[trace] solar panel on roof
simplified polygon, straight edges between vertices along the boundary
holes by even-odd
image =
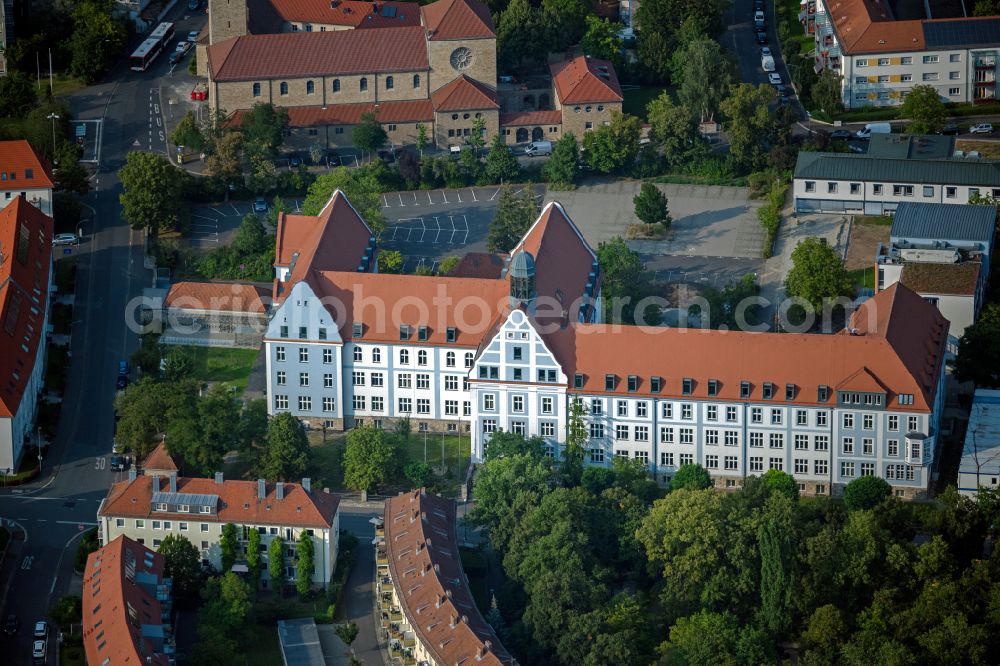
[[[930,21],[923,24],[926,47],[993,45],[1000,43],[1000,19],[992,18],[978,18],[965,20],[943,21]]]
[[[382,7],[381,12],[381,17],[392,18],[396,16],[397,8],[394,6],[387,5]]]

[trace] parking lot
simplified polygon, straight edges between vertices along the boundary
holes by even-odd
[[[380,248],[386,250],[399,250],[404,256],[404,271],[410,272],[423,265],[433,269],[439,261],[448,256],[463,256],[469,252],[485,252],[489,225],[495,213],[500,188],[493,186],[440,190],[426,190],[387,193],[383,195],[382,212],[386,219],[386,229],[380,240]],[[540,205],[544,195],[544,186],[536,186],[535,196]],[[515,192],[522,193],[519,187]]]
[[[191,228],[190,241],[193,246],[203,249],[213,249],[218,246],[230,243],[244,216],[253,210],[251,202],[229,202],[212,205],[193,205],[190,212],[191,222]],[[292,210],[299,210],[302,201],[287,201]]]

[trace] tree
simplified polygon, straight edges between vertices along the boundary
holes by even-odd
[[[237,529],[233,523],[226,523],[223,527],[219,542],[221,565],[223,574],[230,572],[237,559],[238,540]]]
[[[469,144],[474,149],[474,156],[478,157],[480,150],[485,146],[486,120],[481,116],[473,119],[472,131],[467,140]],[[496,134],[493,139],[499,138],[500,134]]]
[[[836,654],[848,633],[848,629],[840,610],[834,604],[828,604],[815,609],[809,619],[805,630],[801,636],[801,641],[808,650],[814,650],[821,654],[832,656]]]
[[[520,71],[525,62],[540,62],[547,49],[543,38],[544,30],[539,10],[533,8],[527,0],[511,0],[506,9],[500,13],[497,28],[497,59],[502,70],[511,70]]]
[[[634,161],[638,151],[641,128],[641,121],[636,117],[612,111],[610,123],[584,134],[583,145],[588,165],[595,170],[604,173],[610,173],[628,166]]]
[[[486,180],[491,183],[498,183],[516,181],[521,173],[517,160],[503,140],[502,135],[498,134],[492,138],[490,149],[486,159],[483,175]]]
[[[714,37],[720,34],[724,25],[724,17],[729,5],[721,0],[694,3],[681,0],[646,0],[640,4],[634,19],[641,28],[638,35],[639,60],[660,80],[667,80],[670,76],[670,54],[684,46],[696,36]]]
[[[763,524],[758,528],[758,540],[761,564],[760,577],[760,606],[758,610],[758,625],[773,637],[784,636],[792,624],[792,614],[796,584],[795,575],[796,549],[791,501],[784,495],[778,495],[768,500]]]
[[[400,176],[406,181],[407,187],[415,188],[420,185],[421,171],[421,164],[420,157],[408,150],[403,150],[398,153],[398,158],[397,163]]]
[[[848,483],[844,490],[844,505],[851,511],[867,510],[876,508],[892,495],[892,486],[882,478],[873,476],[862,476]]]
[[[450,275],[458,266],[461,262],[461,258],[457,256],[453,255],[443,258],[438,264],[438,274],[444,276]]]
[[[618,25],[607,20],[589,14],[586,18],[586,29],[580,41],[580,47],[584,54],[616,63],[620,61],[623,43],[619,33]]]
[[[267,400],[262,398],[248,401],[240,415],[237,438],[240,449],[253,455],[255,447],[262,444],[267,434],[268,428]]]
[[[404,262],[403,257],[401,252],[397,250],[381,250],[378,254],[378,260],[379,272],[393,274],[397,274],[402,272]]]
[[[306,215],[318,215],[328,202],[335,191],[340,190],[345,194],[352,205],[377,235],[385,228],[385,221],[381,211],[382,201],[381,194],[382,188],[374,174],[369,169],[350,169],[346,167],[338,167],[318,177],[308,189],[308,194],[302,206],[302,212]]]
[[[668,164],[674,167],[688,163],[705,155],[708,151],[708,146],[700,135],[695,117],[688,107],[675,105],[667,92],[663,92],[660,96],[650,101],[647,107],[647,116],[650,127],[650,139],[662,149],[664,158]]]
[[[298,557],[298,561],[296,565],[296,589],[300,597],[306,597],[310,591],[315,567],[314,556],[314,547],[313,538],[304,530],[302,530],[296,545],[296,550]]]
[[[114,14],[114,3],[110,0],[86,0],[76,4],[73,10],[72,19],[74,28],[69,44],[69,48],[71,55],[70,70],[73,75],[82,78],[87,84],[93,84],[109,69],[115,57],[123,51],[128,35],[124,22]]]
[[[416,126],[417,133],[415,145],[421,157],[423,156],[423,152],[426,147],[428,142],[428,138],[426,125],[422,123],[418,123]]]
[[[684,489],[701,489],[710,488],[714,485],[708,472],[699,464],[684,464],[679,467],[670,482],[670,489],[673,491]]]
[[[831,69],[824,69],[810,90],[810,97],[813,107],[827,113],[836,113],[842,110],[842,77]],[[810,71],[814,65],[809,60],[804,60]]]
[[[360,491],[367,491],[388,480],[394,464],[397,453],[396,448],[384,431],[367,426],[353,429],[348,433],[343,461],[344,471],[344,483],[349,488]]]
[[[760,323],[760,306],[749,300],[760,293],[754,274],[747,274],[736,281],[730,282],[720,289],[708,287],[701,291],[700,296],[708,306],[706,311],[700,303],[689,309],[689,317],[696,311],[700,318],[699,325],[704,328],[710,328],[726,330],[747,330]]]
[[[587,28],[587,20],[592,9],[592,3],[585,0],[541,0],[541,17],[547,48],[551,52],[563,51],[570,46],[578,43]]]
[[[284,131],[289,122],[287,109],[259,101],[243,114],[240,124],[240,130],[244,152],[249,163],[273,160],[276,156],[284,140]]]
[[[338,625],[335,630],[336,635],[347,645],[350,646],[356,639],[359,632],[359,628],[357,624],[353,622],[349,622],[349,623]]]
[[[941,129],[945,122],[947,115],[947,110],[936,88],[930,85],[916,85],[908,93],[899,109],[899,118],[911,120],[906,131],[913,134],[932,134]]]
[[[979,319],[966,329],[959,341],[955,365],[955,375],[961,381],[973,381],[978,388],[1000,388],[1000,306],[996,303],[987,303],[981,312]]]
[[[201,557],[198,548],[183,535],[167,534],[156,551],[165,558],[165,564],[164,575],[173,579],[173,588],[176,599],[190,602],[197,599],[201,580]]]
[[[170,136],[171,142],[178,146],[184,146],[196,151],[201,151],[204,146],[205,141],[194,115],[193,111],[188,111],[178,123]]]
[[[282,591],[285,579],[284,554],[284,542],[280,535],[275,535],[268,545],[268,572],[272,586]]]
[[[118,173],[124,191],[119,197],[123,210],[123,216],[134,230],[146,228],[150,234],[155,236],[160,229],[171,229],[176,227],[181,216],[185,214],[186,208],[183,204],[183,172],[174,167],[164,156],[140,151],[128,152],[125,165]]]
[[[791,500],[797,500],[799,497],[799,490],[798,485],[793,476],[783,471],[772,468],[766,471],[760,478],[770,494],[779,494],[784,496]]]
[[[404,472],[405,476],[411,481],[415,488],[425,487],[431,480],[433,472],[431,466],[424,462],[416,461],[406,465]]]
[[[673,221],[668,212],[668,200],[664,193],[652,183],[644,182],[641,186],[639,194],[633,197],[633,202],[635,209],[635,215],[644,223],[650,225],[661,224],[668,229]]]
[[[54,179],[57,190],[74,193],[85,196],[90,190],[90,173],[79,163],[80,151],[79,147],[68,142],[64,142],[57,148],[55,162],[58,166]]]
[[[207,175],[217,178],[227,185],[237,180],[242,174],[242,134],[237,131],[229,131],[213,143],[212,151],[206,158],[205,163]]]
[[[517,528],[518,510],[534,504],[548,489],[550,470],[542,458],[526,453],[519,453],[487,460],[481,467],[478,480],[474,487],[476,504],[470,515],[473,522],[489,529],[491,541],[496,548],[503,548]]]
[[[669,641],[664,645],[668,658],[667,663],[676,663],[688,666],[714,666],[718,664],[734,665],[738,663],[736,657],[737,643],[739,639],[739,629],[735,619],[728,613],[713,613],[703,609],[699,613],[679,619],[669,630]]]
[[[361,115],[360,121],[354,128],[352,135],[354,145],[363,151],[376,151],[384,146],[388,139],[387,133],[373,112],[366,112]]]
[[[59,598],[58,600],[49,611],[49,617],[60,627],[68,630],[70,625],[80,623],[82,619],[82,601],[81,597],[74,595],[69,595]]]
[[[786,276],[785,285],[789,295],[803,299],[809,303],[817,313],[821,311],[825,302],[842,297],[851,297],[854,293],[854,285],[835,250],[815,237],[808,237],[799,243],[791,255],[793,265]]]
[[[550,182],[550,187],[561,189],[572,189],[579,168],[580,154],[579,146],[573,132],[566,133],[554,144],[552,154],[543,168],[544,175]]]
[[[288,412],[283,412],[274,416],[268,423],[265,449],[260,458],[259,471],[263,478],[287,481],[301,477],[308,467],[310,452],[308,439],[302,423]]]
[[[252,608],[251,591],[238,574],[230,571],[223,574],[219,580],[219,601],[223,610],[229,619],[231,626],[240,627],[248,620]]]
[[[36,96],[36,84],[27,76],[18,72],[9,72],[7,76],[0,77],[0,116],[5,117],[20,118],[25,116],[34,108],[37,101]]]
[[[769,107],[775,96],[774,88],[763,84],[755,86],[744,82],[731,87],[729,96],[720,103],[720,111],[729,119],[724,128],[730,143],[730,155],[741,167],[751,170],[760,169],[766,162],[768,151],[775,140],[777,125]]]
[[[485,446],[484,457],[487,461],[497,458],[519,454],[527,454],[531,456],[541,458],[544,454],[544,441],[537,437],[527,438],[517,433],[502,431],[494,432]]]
[[[605,321],[632,323],[636,321],[636,303],[646,297],[650,290],[649,279],[639,255],[627,247],[624,241],[619,236],[608,241],[602,243],[598,246],[597,256],[603,275],[602,293],[606,312]],[[655,324],[659,321],[650,321],[649,313],[640,313],[647,324]]]
[[[712,39],[705,38],[690,42],[684,50],[684,71],[683,82],[678,92],[681,103],[696,114],[700,115],[701,120],[713,119],[732,82],[732,75],[728,60],[719,42]]]
[[[570,486],[575,486],[581,483],[584,469],[585,447],[589,436],[584,419],[585,411],[581,401],[573,400],[570,405],[567,421],[566,442],[563,454],[562,471],[565,483]]]
[[[528,230],[537,217],[537,206],[534,200],[534,190],[530,187],[525,188],[519,198],[510,184],[504,184],[501,188],[496,211],[488,229],[487,247],[490,252],[508,252],[514,248]]]
[[[254,590],[259,583],[262,568],[261,536],[258,530],[254,528],[249,530],[248,544],[246,557],[249,574],[249,578]]]
[[[150,377],[143,377],[118,394],[115,399],[115,408],[120,418],[117,426],[116,441],[119,445],[133,451],[138,459],[142,459],[152,450],[154,441],[158,435],[166,430],[168,420],[164,408],[174,400],[175,395],[186,389],[182,386],[156,382]]]

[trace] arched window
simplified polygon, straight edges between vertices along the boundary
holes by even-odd
[[[420,350],[418,353],[418,365],[427,365],[427,360],[428,356],[426,350]]]
[[[252,84],[252,93],[253,97],[261,97],[261,84],[256,82]]]
[[[470,352],[465,354],[465,368],[469,368],[473,367],[474,361],[474,354]]]
[[[341,87],[341,83],[339,79],[334,79],[332,85],[332,90],[335,94],[336,93],[340,92]]]
[[[385,80],[386,90],[390,90],[394,88],[394,81],[393,76],[387,76]]]
[[[306,82],[306,93],[310,95],[315,93],[315,88],[314,81],[310,80]]]
[[[409,351],[405,349],[401,349],[399,353],[399,361],[401,365],[405,365],[409,363]]]
[[[456,360],[456,356],[455,352],[448,351],[446,355],[446,367],[455,367]]]
[[[420,75],[418,74],[414,74],[413,77],[413,88],[416,88],[415,89],[420,87]]]
[[[362,77],[359,84],[360,86],[360,91],[363,91],[361,92],[367,91],[368,87],[368,82],[366,77]]]
[[[281,82],[279,86],[279,89],[280,95],[288,95],[288,83],[286,82]]]

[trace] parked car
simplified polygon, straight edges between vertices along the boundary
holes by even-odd
[[[191,43],[186,41],[179,41],[175,48],[175,52],[182,54],[186,53],[191,47]]]
[[[19,630],[19,619],[14,615],[12,614],[7,616],[4,626],[4,633],[8,635],[16,635]]]
[[[768,44],[768,37],[766,32],[762,31],[757,31],[756,36],[757,43],[764,45]]]
[[[770,48],[766,46],[760,48],[760,53],[762,57],[767,56],[772,56],[772,54]]]
[[[52,243],[54,245],[76,245],[79,241],[78,237],[74,234],[68,233],[54,235]]]
[[[130,372],[130,366],[127,360],[120,360],[119,363],[118,370],[120,375],[128,375]]]
[[[46,657],[46,641],[42,640],[33,641],[32,656],[36,664],[44,664]]]
[[[48,635],[48,624],[46,620],[42,620],[36,622],[34,629],[33,636],[37,639],[47,639]]]
[[[969,134],[989,134],[993,132],[993,127],[991,123],[980,123],[969,128]]]
[[[171,65],[175,65],[179,63],[183,58],[185,54],[178,52],[174,51],[176,52],[171,53],[168,59]]]
[[[111,469],[114,471],[126,471],[130,466],[127,457],[119,454],[113,454],[111,457]]]
[[[869,123],[855,133],[856,138],[864,140],[869,140],[872,134],[890,134],[892,131],[891,123],[885,122],[880,122],[878,123]]]
[[[297,168],[303,164],[302,160],[300,156],[296,155],[291,155],[289,158],[289,164],[290,168]]]
[[[939,134],[944,135],[956,135],[960,134],[960,127],[956,124],[946,124],[939,132]]]
[[[849,140],[853,135],[849,130],[839,129],[840,130],[835,130],[830,134],[830,138],[836,140],[840,139],[845,140]]]
[[[263,196],[258,196],[255,200],[253,206],[253,210],[257,213],[266,213],[268,209],[267,202]]]
[[[776,86],[782,84],[782,80],[780,74],[774,72],[768,73],[768,79],[769,83]]]
[[[542,155],[551,155],[552,151],[552,141],[537,141],[529,144],[525,149],[525,154],[530,157]]]

